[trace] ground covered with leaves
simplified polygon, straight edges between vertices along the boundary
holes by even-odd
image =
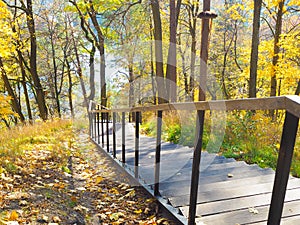
[[[0,139],[0,154],[1,158],[0,167],[0,225],[7,224],[13,225],[22,224],[46,224],[50,225],[61,224],[140,224],[174,224],[173,222],[165,219],[159,212],[157,202],[146,193],[142,188],[137,185],[124,173],[120,169],[115,170],[113,163],[106,154],[98,150],[89,140],[87,135],[76,127],[69,121],[62,121],[55,121],[28,126],[9,131],[4,131]]]

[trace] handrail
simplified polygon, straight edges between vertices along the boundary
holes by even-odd
[[[291,95],[286,96],[263,98],[255,98],[228,100],[222,100],[195,102],[161,104],[152,106],[142,106],[130,108],[102,109],[92,110],[88,111],[95,122],[91,121],[90,128],[92,130],[98,123],[98,134],[100,135],[99,129],[100,117],[101,112],[102,142],[102,147],[104,147],[104,135],[103,118],[106,118],[106,132],[108,132],[108,117],[109,113],[113,113],[113,155],[115,159],[115,117],[116,113],[122,113],[122,162],[125,163],[125,113],[135,112],[137,120],[135,130],[136,143],[135,144],[135,178],[138,174],[139,134],[139,125],[138,125],[140,113],[149,111],[153,111],[157,112],[157,140],[155,172],[155,179],[158,183],[154,183],[154,195],[158,196],[159,192],[159,170],[161,137],[161,120],[163,111],[178,110],[197,110],[198,116],[208,110],[232,111],[235,110],[285,110],[286,112],[276,170],[272,195],[268,219],[268,225],[280,225],[282,212],[292,158],[298,127],[300,115],[300,96]],[[191,177],[190,209],[188,224],[195,225],[195,219],[197,198],[197,194],[198,180],[197,173],[193,174],[195,169],[193,169]],[[201,154],[199,154],[202,148],[202,141],[203,131],[200,131],[197,142],[198,144],[195,148],[194,154],[193,167],[198,167],[200,160]],[[109,140],[107,134],[107,151],[109,151]],[[98,136],[98,145],[100,141],[100,136]],[[94,128],[94,129],[96,134],[96,126]]]
[[[145,106],[141,106],[129,108],[117,108],[113,109],[93,110],[89,111],[92,113],[103,112],[141,112],[154,111],[187,110],[229,110],[227,111],[237,110],[286,110],[298,117],[300,117],[300,111],[299,107],[300,103],[300,96],[291,95],[290,96],[286,96],[263,98],[249,98],[245,99],[225,100],[219,100],[195,102],[175,103],[170,103],[157,105]]]

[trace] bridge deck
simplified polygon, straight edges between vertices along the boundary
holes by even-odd
[[[201,161],[199,190],[197,202],[197,224],[218,225],[254,224],[259,225],[266,224],[273,185],[275,173],[272,169],[263,169],[255,165],[249,165],[244,162],[240,162],[233,159],[202,152]],[[162,142],[160,173],[160,193],[162,197],[168,200],[171,205],[187,218],[188,216],[188,210],[193,149],[170,143]],[[139,165],[139,175],[140,181],[151,188],[154,183],[154,167],[156,140],[150,137],[140,136]],[[300,179],[290,177],[288,185],[281,224],[300,224]],[[129,169],[134,170],[134,145],[135,141],[134,132],[134,127],[130,124],[126,124],[126,163]],[[120,125],[117,125],[116,138],[117,136],[117,159],[121,160],[121,132]],[[112,135],[110,132],[110,151],[112,151]]]

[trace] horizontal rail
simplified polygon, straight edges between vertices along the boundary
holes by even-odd
[[[291,95],[292,96],[286,96],[263,98],[249,98],[245,99],[225,100],[202,101],[200,102],[173,103],[164,104],[149,106],[143,106],[128,108],[120,108],[110,109],[94,110],[90,111],[91,113],[102,112],[136,112],[159,111],[182,110],[226,110],[230,111],[235,110],[286,110],[296,116],[300,118],[300,111],[299,107],[300,103],[300,97]]]

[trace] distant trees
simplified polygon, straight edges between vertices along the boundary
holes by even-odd
[[[0,19],[7,21],[5,28],[9,35],[10,42],[5,42],[6,49],[0,50],[5,56],[1,62],[1,75],[4,86],[3,91],[8,93],[11,97],[11,105],[19,120],[24,122],[28,120],[30,122],[39,116],[42,120],[46,120],[51,116],[56,116],[61,117],[68,107],[64,104],[69,101],[69,106],[70,114],[74,117],[74,109],[72,99],[72,90],[76,85],[77,81],[73,79],[74,75],[73,64],[73,45],[69,41],[70,24],[66,24],[66,19],[63,4],[55,2],[46,5],[38,5],[30,0],[13,2],[7,1],[8,2],[1,1],[1,10],[7,10],[5,17]]]
[[[0,91],[3,96],[9,96],[5,102],[9,102],[14,113],[7,117],[5,125],[21,121],[32,121],[38,117],[44,120],[56,116],[61,117],[67,114],[74,117],[76,112],[75,93],[81,94],[81,106],[88,107],[88,102],[98,98],[103,106],[108,107],[113,98],[109,99],[110,95],[126,92],[126,104],[131,107],[143,103],[153,104],[169,102],[194,100],[200,91],[199,86],[206,82],[200,80],[200,47],[203,43],[200,28],[201,19],[198,18],[204,3],[199,0],[173,0],[165,1],[153,0],[147,1],[135,0],[129,1],[101,0],[97,1],[85,0],[69,0],[65,2],[52,1],[46,3],[29,0],[1,0],[0,29]],[[208,22],[209,34],[209,56],[207,60],[208,72],[207,99],[275,96],[285,94],[299,94],[300,86],[299,82],[300,50],[299,40],[300,34],[300,2],[292,0],[268,1],[225,0],[217,3],[212,1],[213,8],[219,16],[212,22]],[[106,74],[107,64],[114,64],[118,75]],[[98,94],[96,80],[100,80],[100,89]],[[107,52],[112,59],[106,60]],[[81,86],[80,92],[74,90]],[[97,61],[101,66],[96,69]],[[118,84],[106,84],[113,81]],[[253,24],[250,30],[248,24]]]

